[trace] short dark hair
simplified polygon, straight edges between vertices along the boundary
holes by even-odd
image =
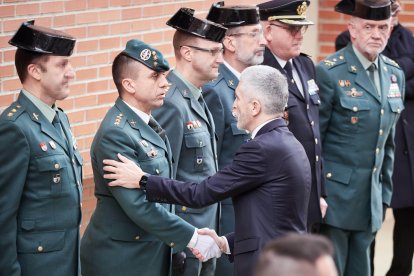
[[[304,262],[310,264],[315,265],[318,258],[325,256],[329,256],[333,257],[334,251],[332,244],[327,238],[319,235],[291,233],[271,241],[265,246],[259,258],[256,268],[256,275],[266,275],[261,272],[268,270],[268,266],[272,266],[272,262],[280,258],[286,259],[287,258],[298,261],[299,264]]]
[[[47,62],[49,58],[49,54],[44,54],[30,51],[19,48],[16,50],[15,57],[15,65],[17,73],[22,84],[25,81],[28,75],[27,67],[31,64],[38,64],[41,66],[42,70],[46,70],[44,69],[45,67],[41,64]]]
[[[121,52],[121,53],[116,56],[113,62],[112,67],[112,72],[113,80],[118,91],[119,94],[123,91],[122,80],[128,77],[136,77],[138,73],[138,68],[137,66],[132,69],[131,66],[133,64],[138,63],[138,62],[131,58]]]

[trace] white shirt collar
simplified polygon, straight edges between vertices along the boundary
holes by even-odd
[[[224,60],[223,64],[238,78],[236,79],[240,79],[241,73],[239,72],[235,69],[228,63]]]
[[[262,127],[268,123],[272,121],[276,120],[276,118],[272,119],[271,119],[264,122],[258,126],[252,131],[251,138],[254,139],[257,134]]]
[[[144,112],[143,112],[140,110],[132,106],[126,102],[124,101],[125,104],[135,112],[133,113],[135,113],[147,124],[148,124],[150,119],[150,115],[149,115]]]

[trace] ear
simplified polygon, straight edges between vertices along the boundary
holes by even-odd
[[[261,110],[261,105],[259,101],[255,99],[254,98],[251,102],[252,107],[251,111],[251,115],[254,117],[258,116],[260,114]]]
[[[356,35],[356,30],[354,24],[350,22],[349,24],[348,22],[348,28],[350,35],[351,38],[354,39],[355,39]]]
[[[29,64],[26,69],[27,70],[29,75],[33,78],[39,81],[41,78],[41,70],[38,65],[34,64]]]
[[[234,53],[236,50],[234,43],[236,43],[235,40],[234,40],[230,37],[229,36],[225,36],[222,42],[223,45],[226,51],[228,51],[232,53]]]
[[[125,91],[130,94],[134,94],[136,91],[136,83],[132,79],[126,78],[121,81],[122,85]]]
[[[262,24],[263,28],[263,34],[266,41],[267,42],[271,42],[272,40],[272,26],[269,24]]]
[[[193,61],[192,60],[192,52],[189,47],[182,46],[181,48],[180,46],[180,51],[182,58],[188,61],[189,62]]]

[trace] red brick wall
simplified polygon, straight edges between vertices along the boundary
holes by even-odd
[[[114,57],[124,48],[127,41],[132,38],[140,39],[155,46],[168,56],[170,64],[174,64],[173,54],[171,41],[174,30],[164,23],[181,7],[189,7],[195,9],[196,15],[204,18],[213,1],[188,0],[179,2],[172,0],[83,0],[47,1],[43,0],[33,1],[11,0],[2,0],[0,6],[0,112],[16,99],[21,86],[14,67],[14,59],[15,47],[9,46],[8,41],[23,21],[35,19],[37,24],[47,26],[65,31],[77,38],[77,42],[71,62],[76,72],[76,76],[71,85],[71,96],[57,104],[66,111],[69,116],[74,134],[77,139],[78,145],[84,159],[83,223],[82,230],[84,230],[96,203],[93,194],[93,183],[89,152],[90,145],[102,118],[117,97],[117,93],[111,77],[111,65]],[[241,0],[225,0],[226,5],[237,4],[256,4],[261,1]]]
[[[336,0],[319,0],[319,22],[318,26],[319,46],[319,53],[318,60],[322,59],[328,55],[335,52],[334,42],[338,34],[347,29],[347,21],[350,17],[348,16],[334,12],[334,6],[340,1]],[[414,31],[414,22],[413,18],[414,14],[414,0],[401,0],[403,11],[399,16],[399,19],[402,24],[407,27]]]
[[[95,206],[95,200],[93,194],[93,183],[89,152],[90,144],[102,118],[117,96],[111,77],[111,64],[114,56],[122,50],[128,39],[137,38],[152,44],[166,54],[171,64],[174,63],[171,42],[173,29],[164,24],[179,7],[189,7],[195,9],[198,16],[204,17],[213,1],[188,0],[179,2],[172,0],[64,0],[50,1],[42,0],[34,1],[12,0],[2,0],[0,6],[0,112],[15,99],[21,86],[14,68],[14,56],[15,48],[6,43],[23,21],[35,19],[37,24],[47,26],[65,31],[76,37],[78,42],[71,60],[76,72],[76,77],[71,86],[71,96],[59,104],[69,115],[73,131],[76,137],[85,162],[84,171],[83,218],[83,231]],[[344,16],[333,12],[333,7],[338,0],[319,0],[319,50],[318,60],[334,51],[333,42],[338,33],[346,28]],[[400,18],[407,26],[414,27],[410,20],[414,13],[414,4],[409,0],[402,0],[405,11]],[[225,0],[226,5],[239,4],[258,4],[262,0]]]

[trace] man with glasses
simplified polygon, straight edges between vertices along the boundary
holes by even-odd
[[[308,212],[308,232],[317,232],[320,224],[326,212],[327,204],[324,198],[326,194],[322,169],[321,146],[319,128],[319,89],[315,82],[315,71],[314,64],[308,56],[300,52],[305,32],[312,22],[306,19],[306,11],[310,1],[279,0],[266,2],[258,5],[264,29],[264,34],[267,44],[264,56],[264,64],[274,67],[284,74],[288,78],[289,88],[289,97],[284,116],[289,129],[302,144],[307,154],[312,170],[312,184]]]
[[[235,90],[239,82],[241,72],[246,68],[253,65],[257,65],[262,63],[265,44],[261,27],[258,8],[254,6],[224,6],[224,1],[213,4],[207,16],[207,19],[228,28],[226,35],[223,40],[224,52],[224,63],[219,66],[219,77],[213,81],[206,84],[203,88],[203,95],[215,122],[215,131],[218,137],[217,147],[218,163],[219,169],[222,169],[233,161],[234,155],[240,145],[251,136],[245,131],[237,128],[237,121],[232,112],[232,106],[235,99]],[[219,224],[219,233],[220,235],[234,231],[234,211],[231,198],[227,198],[221,202],[221,214]],[[224,258],[217,259],[216,275],[233,275],[233,264]]]
[[[326,224],[322,225],[320,232],[332,240],[336,251],[335,260],[340,275],[370,275],[369,256],[369,248],[376,232],[380,229],[386,207],[390,205],[392,190],[392,176],[395,146],[394,142],[395,124],[403,108],[403,100],[405,88],[405,80],[403,72],[396,63],[380,53],[384,50],[391,32],[391,0],[370,1],[366,0],[344,0],[336,5],[335,11],[352,16],[348,24],[351,40],[350,44],[321,62],[316,68],[317,80],[321,93],[320,124],[329,207],[326,217]]]
[[[181,8],[166,24],[176,29],[173,39],[173,44],[176,60],[176,67],[168,74],[167,79],[171,84],[170,89],[161,108],[154,110],[153,115],[165,130],[170,140],[173,160],[173,170],[175,178],[179,180],[197,182],[217,172],[216,141],[213,119],[201,94],[201,87],[207,82],[217,78],[219,65],[224,61],[222,56],[223,48],[221,42],[225,34],[226,28],[212,22],[199,19],[193,16],[194,10],[185,8]],[[194,257],[190,250],[173,254],[173,275],[214,275],[215,265],[215,258],[203,263]],[[204,208],[197,209],[176,205],[176,213],[191,224],[199,228],[206,227],[214,229],[217,227],[218,213],[218,204],[213,204]]]

